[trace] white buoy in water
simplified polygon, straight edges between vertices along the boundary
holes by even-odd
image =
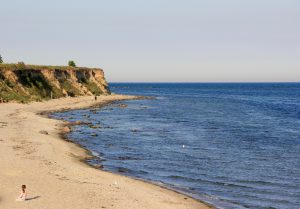
[[[182,145],[183,148],[185,148],[185,145]]]

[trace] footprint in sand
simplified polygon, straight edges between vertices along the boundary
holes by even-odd
[[[7,126],[9,124],[6,122],[1,122],[0,120],[0,128],[3,128]]]

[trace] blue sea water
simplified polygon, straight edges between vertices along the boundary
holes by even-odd
[[[245,208],[266,209],[278,208],[283,209],[300,209],[300,83],[148,83],[111,83],[111,92],[126,94],[156,96],[151,100],[136,100],[119,102],[105,107],[82,110],[77,110],[53,114],[53,117],[73,121],[79,120],[92,122],[95,127],[85,125],[75,126],[73,131],[68,137],[90,150],[98,157],[88,163],[104,165],[104,170],[112,171],[166,185],[212,204],[219,208],[241,209]],[[118,104],[127,104],[126,109]]]

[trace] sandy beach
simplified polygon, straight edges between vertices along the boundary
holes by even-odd
[[[204,204],[191,198],[152,184],[96,169],[83,162],[89,155],[86,150],[72,143],[62,140],[61,135],[65,122],[48,118],[38,113],[49,111],[58,111],[67,108],[75,109],[97,105],[103,105],[116,100],[135,99],[133,96],[112,95],[108,96],[100,96],[96,102],[93,97],[82,97],[55,99],[43,102],[35,102],[28,104],[10,103],[0,104],[0,209],[17,209],[21,208],[32,209],[58,209],[63,208],[82,209],[105,208],[128,209],[175,209],[200,209],[211,208]],[[21,202],[15,202],[22,184],[26,184],[29,201]]]

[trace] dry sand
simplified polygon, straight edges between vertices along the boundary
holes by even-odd
[[[81,161],[88,156],[86,151],[75,144],[62,140],[60,135],[64,122],[48,118],[37,113],[45,111],[56,111],[66,108],[82,108],[97,104],[92,97],[78,97],[76,98],[67,98],[59,99],[43,102],[36,102],[28,104],[20,104],[14,103],[0,104],[0,209],[78,209],[99,209],[103,208],[130,209],[176,209],[192,209],[196,208],[201,209],[209,208],[209,207],[191,198],[149,183],[144,182],[119,175],[95,169]],[[116,100],[131,99],[135,97],[118,95],[112,95],[99,97],[97,103],[102,104]],[[16,202],[15,200],[19,193],[21,184],[27,184],[28,201],[23,202]]]

